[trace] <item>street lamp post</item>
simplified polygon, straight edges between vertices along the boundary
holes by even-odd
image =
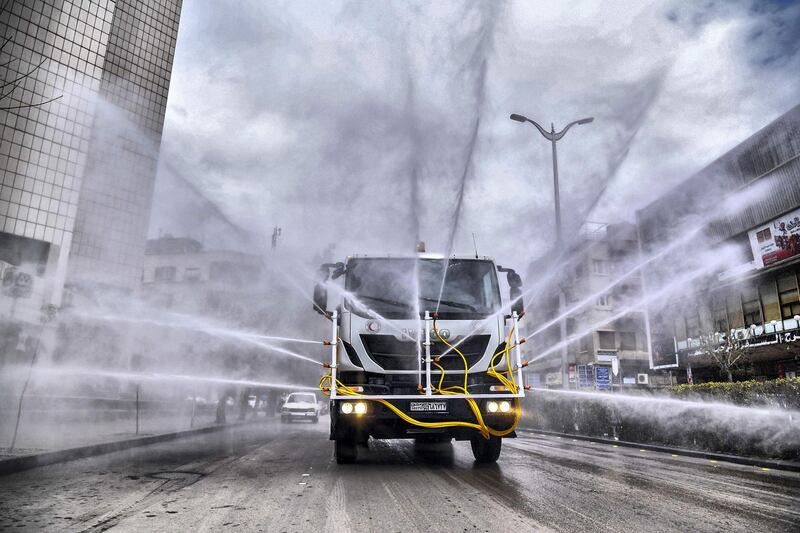
[[[556,232],[556,246],[559,247],[562,243],[562,231],[561,212],[558,173],[557,150],[556,145],[557,141],[564,137],[568,130],[573,126],[591,123],[595,118],[589,117],[571,122],[559,132],[555,131],[553,123],[549,132],[533,120],[519,114],[511,114],[509,119],[519,122],[527,122],[535,126],[544,137],[551,142],[552,149],[554,193]],[[566,329],[566,321],[563,315],[565,307],[565,292],[559,283],[559,301],[558,312],[561,317],[560,323],[561,361],[562,384],[564,388],[568,388],[568,373],[567,346],[563,344],[567,336]]]

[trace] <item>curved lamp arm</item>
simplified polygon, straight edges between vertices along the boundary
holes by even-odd
[[[539,131],[547,140],[553,140],[553,135],[552,133],[547,131],[541,126],[538,123],[531,119],[526,119],[529,123],[533,124]]]
[[[548,140],[552,141],[553,139],[552,134],[546,130],[536,122],[524,116],[516,114],[512,114],[509,119],[519,122],[528,122],[534,125],[544,137]]]
[[[554,134],[554,137],[556,141],[560,140],[572,126],[577,124],[579,125],[591,123],[594,119],[593,117],[590,117],[578,120],[577,120],[570,123],[559,132]]]
[[[519,122],[528,122],[534,125],[547,140],[554,141],[560,140],[572,126],[578,124],[578,125],[587,124],[593,122],[594,118],[590,117],[574,121],[568,124],[564,129],[557,133],[553,132],[554,131],[549,132],[533,120],[521,115],[515,114],[510,115],[510,119]]]

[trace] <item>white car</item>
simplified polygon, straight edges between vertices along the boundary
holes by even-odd
[[[314,393],[308,393],[296,392],[289,395],[286,399],[281,409],[281,422],[285,423],[294,420],[310,420],[314,423],[317,423],[319,419],[319,409],[316,397]]]

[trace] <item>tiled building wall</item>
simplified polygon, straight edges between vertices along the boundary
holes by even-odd
[[[13,236],[25,237],[50,243],[52,254],[64,255],[57,260],[63,270],[72,236],[82,178],[86,164],[95,103],[94,93],[99,89],[114,6],[111,0],[88,2],[57,0],[33,1],[13,0],[5,3],[0,16],[4,47],[0,53],[2,84],[11,83],[0,92],[0,170],[2,177],[0,188],[0,231]],[[32,105],[54,100],[43,105]]]
[[[54,289],[51,301],[58,303],[65,278],[78,284],[89,281],[130,288],[139,282],[161,133],[182,1],[178,0],[10,0],[0,3],[0,46],[0,84],[12,83],[0,91],[0,229],[0,259],[11,263],[28,239],[48,244],[47,275]]]
[[[127,288],[134,288],[140,281],[159,148],[181,7],[180,0],[165,1],[117,0],[100,89],[100,97],[77,217],[69,280],[77,284],[98,283]]]

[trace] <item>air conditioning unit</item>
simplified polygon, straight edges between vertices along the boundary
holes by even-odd
[[[647,385],[649,382],[649,375],[646,373],[638,373],[637,376],[637,384],[643,385]]]

